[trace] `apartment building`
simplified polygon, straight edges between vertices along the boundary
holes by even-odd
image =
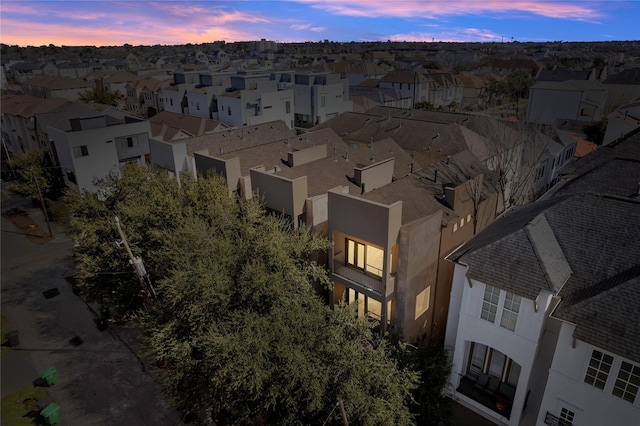
[[[448,257],[455,265],[445,344],[450,347],[452,364],[450,382],[456,400],[500,425],[633,425],[640,416],[640,400],[637,396],[640,385],[639,323],[640,233],[629,221],[640,216],[637,182],[640,178],[640,140],[636,137],[611,147],[593,152],[572,164],[569,171],[574,178],[560,183],[552,193],[537,202],[509,211]]]

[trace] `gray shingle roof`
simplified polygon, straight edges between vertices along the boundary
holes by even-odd
[[[545,290],[560,295],[561,301],[552,316],[576,324],[575,337],[597,346],[640,362],[640,348],[637,344],[640,339],[640,278],[640,199],[589,193],[546,199],[508,212],[454,253],[450,258],[470,266],[467,276],[534,300],[539,292]]]

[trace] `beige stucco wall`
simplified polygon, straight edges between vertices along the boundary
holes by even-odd
[[[398,259],[398,271],[396,277],[396,324],[405,341],[414,341],[430,331],[434,301],[440,242],[440,231],[443,212],[439,212],[411,224],[402,227],[400,231]],[[429,295],[428,302],[428,309],[421,313],[416,311],[418,303],[418,296],[424,297],[425,293]]]
[[[213,172],[222,176],[226,181],[228,190],[230,194],[239,189],[239,180],[241,176],[240,167],[240,161],[238,157],[233,158],[226,160],[213,157],[199,153],[194,153],[194,160],[197,173],[201,173],[203,176]]]
[[[283,213],[291,217],[294,227],[298,228],[298,218],[304,213],[305,203],[308,194],[307,187],[307,177],[303,176],[295,179],[289,179],[275,174],[262,171],[262,167],[250,169],[251,184],[253,189],[264,201],[266,207],[272,210]]]
[[[364,192],[368,192],[375,189],[391,183],[393,177],[394,167],[394,159],[392,158],[364,167],[354,168],[354,178],[356,183],[361,186],[364,184]]]

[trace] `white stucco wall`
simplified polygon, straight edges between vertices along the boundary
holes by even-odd
[[[538,417],[537,424],[544,425],[545,416],[547,412],[558,417],[563,407],[575,412],[574,424],[581,426],[596,426],[609,425],[632,426],[640,423],[640,395],[636,397],[634,404],[612,395],[612,390],[622,361],[630,361],[607,351],[593,346],[577,339],[573,348],[573,339],[574,325],[563,322],[560,332],[544,395]],[[593,348],[614,357],[614,361],[604,389],[601,390],[584,382],[585,376]]]

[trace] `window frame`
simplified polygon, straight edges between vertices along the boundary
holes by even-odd
[[[506,292],[505,298],[501,314],[500,326],[508,330],[515,332],[516,327],[520,309],[522,304],[522,297],[510,292]],[[517,302],[517,307],[514,311],[514,305],[515,307]]]
[[[500,298],[500,294],[501,290],[497,287],[491,286],[485,283],[485,290],[483,296],[482,302],[481,313],[480,318],[489,322],[495,324],[495,320],[497,316],[497,312],[499,304]],[[492,313],[490,309],[485,309],[485,304],[495,307]],[[490,292],[491,300],[487,300],[487,294]],[[494,296],[496,300],[494,305],[493,301]],[[487,314],[485,318],[485,310]],[[489,318],[493,315],[492,319]]]
[[[612,395],[631,403],[634,404],[640,389],[640,367],[629,362],[623,360],[620,365],[618,372],[611,391]],[[621,374],[627,374],[628,378],[621,378]],[[629,370],[624,370],[625,365],[629,366]],[[630,394],[630,398],[626,397]]]
[[[80,158],[85,157],[89,155],[88,150],[88,145],[79,145],[72,147],[74,158]]]
[[[604,390],[610,375],[614,361],[613,356],[597,349],[593,349],[584,376],[583,382],[596,388],[602,390]],[[601,367],[608,366],[605,370]],[[596,353],[600,355],[598,359]],[[605,360],[609,360],[608,364]]]

